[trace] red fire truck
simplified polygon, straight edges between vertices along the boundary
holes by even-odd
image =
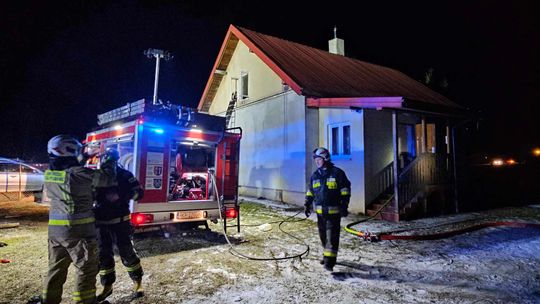
[[[141,201],[131,201],[131,220],[137,230],[142,231],[168,224],[187,222],[197,222],[206,224],[208,220],[216,222],[220,217],[224,219],[224,228],[229,227],[226,220],[235,221],[239,232],[240,222],[238,200],[238,168],[240,140],[242,133],[240,128],[226,129],[224,117],[215,116],[199,113],[192,109],[172,104],[153,105],[143,99],[105,113],[98,115],[98,127],[87,135],[85,144],[103,152],[108,147],[115,147],[120,153],[119,165],[133,173],[141,183],[145,192]],[[93,167],[99,166],[97,157],[89,161],[88,166]]]

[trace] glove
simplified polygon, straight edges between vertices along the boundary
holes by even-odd
[[[340,213],[341,217],[347,217],[349,213],[348,211],[348,207],[347,205],[343,205],[341,208],[341,209]]]
[[[309,205],[305,205],[304,208],[304,212],[307,218],[308,217],[311,215],[311,207],[313,206]]]

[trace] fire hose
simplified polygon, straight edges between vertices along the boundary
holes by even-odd
[[[306,218],[302,219],[291,220],[303,211],[301,211],[284,219],[273,222],[267,223],[265,224],[275,223],[279,223],[278,227],[280,231],[289,236],[297,240],[302,243],[301,245],[305,246],[305,250],[299,253],[294,254],[290,255],[285,254],[285,257],[260,257],[250,256],[242,253],[235,249],[233,245],[229,239],[228,235],[223,230],[223,234],[229,246],[229,252],[233,255],[237,257],[251,260],[262,261],[275,261],[291,259],[297,258],[301,258],[309,254],[310,248],[305,241],[295,236],[290,233],[283,230],[282,227],[283,224],[289,222],[298,222],[306,220]],[[215,176],[211,173],[212,184],[214,185],[215,195],[217,199],[220,211],[224,207],[216,185]],[[222,212],[219,212],[221,221],[225,221],[222,216]],[[261,226],[259,225],[248,225],[251,226]]]
[[[375,218],[392,200],[392,196],[384,205],[371,216],[365,219],[348,224],[344,229],[347,232],[362,238],[368,241],[401,240],[434,240],[446,238],[461,234],[478,230],[490,227],[500,227],[502,226],[518,228],[540,228],[540,223],[536,223],[513,221],[491,221],[477,224],[467,227],[454,230],[428,234],[414,235],[396,235],[395,233],[404,231],[394,231],[374,233],[367,230],[363,231],[354,229],[351,227]]]

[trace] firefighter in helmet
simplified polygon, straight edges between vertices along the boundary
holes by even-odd
[[[321,262],[326,270],[332,271],[336,263],[339,244],[339,238],[341,229],[340,224],[341,217],[346,217],[348,214],[348,206],[350,198],[350,183],[344,171],[334,166],[330,159],[330,152],[326,149],[321,147],[313,150],[313,158],[317,166],[317,170],[312,174],[305,199],[305,213],[306,217],[310,216],[314,203],[317,216],[318,229],[323,248],[323,259]]]
[[[48,228],[48,273],[45,279],[42,295],[34,297],[27,303],[60,303],[62,299],[63,285],[66,280],[69,266],[73,263],[76,272],[75,289],[72,295],[73,301],[77,303],[96,303],[96,276],[98,272],[98,245],[96,239],[95,219],[93,209],[94,195],[93,186],[97,184],[105,184],[100,179],[102,172],[89,169],[80,165],[85,162],[81,143],[69,135],[57,135],[49,140],[47,148],[49,159],[49,170],[45,170],[43,196],[43,202],[50,205]]]
[[[143,197],[143,191],[138,181],[132,173],[118,166],[119,152],[112,148],[107,148],[100,158],[100,170],[107,172],[113,172],[118,185],[106,188],[99,188],[96,192],[96,200],[95,211],[99,248],[99,269],[100,279],[103,289],[96,299],[103,302],[112,292],[114,283],[116,278],[113,246],[117,247],[121,260],[134,284],[134,292],[133,297],[140,297],[144,295],[141,283],[143,272],[138,255],[134,249],[132,239],[133,233],[129,208],[130,200],[137,200]]]

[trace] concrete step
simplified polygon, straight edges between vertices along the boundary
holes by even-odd
[[[397,213],[386,212],[382,212],[382,219],[386,221],[395,222],[399,222],[400,218],[400,215]]]
[[[369,209],[367,210],[366,211],[367,216],[371,217],[371,216],[375,215],[376,211],[376,210]],[[382,219],[382,215],[379,213],[378,215],[373,218],[377,219]]]
[[[377,219],[395,222],[398,222],[400,218],[400,216],[398,213],[394,212],[387,212],[383,211],[376,215],[374,218]],[[369,209],[365,212],[368,216],[372,216],[376,214],[377,210],[373,210]]]
[[[381,209],[384,205],[385,204],[379,203],[373,203],[375,204],[371,204],[368,208],[369,209],[376,211]],[[385,207],[383,211],[386,212],[396,212],[396,210],[393,205],[392,202]]]

